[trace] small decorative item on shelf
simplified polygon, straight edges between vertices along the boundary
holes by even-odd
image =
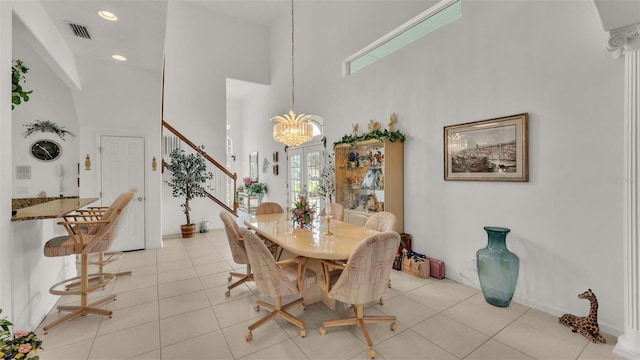
[[[12,336],[10,327],[14,324],[5,319],[0,319],[0,359],[29,359],[38,360],[39,356],[37,354],[38,350],[43,348],[41,347],[42,341],[38,339],[35,333],[22,330],[15,331]],[[0,308],[0,314],[2,311]]]
[[[486,301],[491,304],[500,307],[505,307],[509,305],[515,291],[519,270],[519,260],[518,256],[507,249],[506,242],[506,237],[510,230],[506,228],[489,226],[484,228],[488,235],[488,243],[486,247],[477,251],[477,267],[481,287]]]
[[[309,204],[305,195],[299,195],[298,201],[296,201],[292,210],[292,217],[294,225],[296,225],[301,228],[306,228],[311,227],[315,211],[315,206],[312,206]]]

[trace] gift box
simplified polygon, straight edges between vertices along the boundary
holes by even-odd
[[[445,265],[443,261],[433,258],[427,257],[430,267],[430,275],[438,279],[443,279],[445,276]]]

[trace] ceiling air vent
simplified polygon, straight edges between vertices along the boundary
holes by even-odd
[[[73,34],[74,35],[78,37],[87,39],[91,39],[91,37],[88,30],[86,26],[77,24],[72,24],[74,23],[67,22]]]

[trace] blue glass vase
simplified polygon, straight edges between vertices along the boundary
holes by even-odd
[[[486,247],[477,251],[476,256],[478,273],[481,287],[486,301],[491,304],[500,307],[505,307],[509,305],[514,293],[517,281],[519,270],[519,259],[517,255],[509,251],[506,246],[506,237],[510,229],[498,227],[483,227],[488,235],[488,243]]]

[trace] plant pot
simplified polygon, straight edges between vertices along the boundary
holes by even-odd
[[[196,226],[195,224],[189,224],[187,225],[181,225],[182,238],[190,238],[194,237]]]

